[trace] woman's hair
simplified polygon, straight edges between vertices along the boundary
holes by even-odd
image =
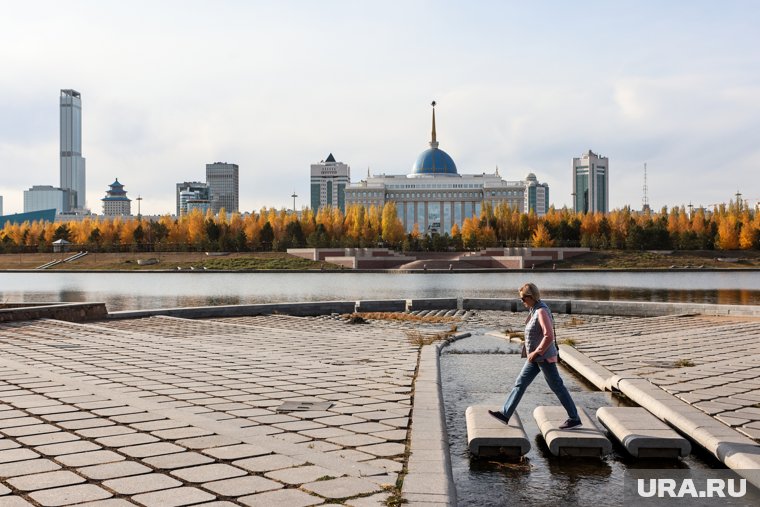
[[[541,299],[540,292],[538,288],[535,284],[531,283],[525,283],[519,290],[520,297],[525,296],[531,296],[534,300],[538,301]]]

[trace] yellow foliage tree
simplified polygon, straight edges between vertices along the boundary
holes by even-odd
[[[546,247],[550,247],[554,246],[554,242],[547,228],[543,223],[539,223],[534,232],[532,238],[532,246],[537,248]]]

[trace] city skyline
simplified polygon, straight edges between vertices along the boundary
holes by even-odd
[[[82,130],[83,151],[87,152],[88,206],[96,212],[105,187],[118,175],[134,195],[142,195],[142,214],[173,213],[175,184],[195,176],[212,160],[230,160],[241,167],[240,210],[251,211],[266,206],[292,208],[292,191],[300,196],[296,207],[309,206],[309,166],[332,151],[361,175],[367,173],[407,173],[425,138],[427,104],[437,99],[447,149],[463,173],[491,172],[497,165],[506,179],[521,179],[532,171],[552,187],[551,203],[572,208],[570,160],[589,148],[613,159],[608,208],[641,207],[644,167],[647,162],[650,207],[727,202],[739,189],[745,199],[760,199],[760,153],[753,136],[760,126],[757,54],[760,7],[748,1],[626,4],[546,2],[536,6],[496,2],[470,4],[417,2],[380,7],[346,2],[255,4],[236,2],[137,2],[129,6],[73,1],[64,5],[43,1],[29,5],[3,1],[4,15],[0,22],[0,50],[5,64],[0,86],[0,164],[5,169],[0,188],[6,214],[21,211],[23,189],[55,179],[59,151],[57,90],[74,88],[86,98]],[[137,23],[144,27],[138,40],[127,27]],[[433,28],[419,38],[420,19]]]

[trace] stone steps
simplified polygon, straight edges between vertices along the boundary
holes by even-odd
[[[526,454],[530,450],[531,446],[519,417],[516,412],[510,420],[510,424],[506,425],[489,414],[488,410],[500,410],[499,406],[475,405],[467,408],[466,415],[468,446],[472,454],[476,456],[501,456],[518,457]]]

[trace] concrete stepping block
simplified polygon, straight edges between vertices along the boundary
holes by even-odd
[[[690,442],[681,436],[666,424],[642,407],[600,407],[596,413],[597,419],[615,436],[632,456],[639,458],[675,458],[688,456],[691,451]]]
[[[510,418],[509,425],[506,425],[489,414],[488,410],[500,410],[500,406],[475,405],[466,408],[466,417],[468,444],[471,453],[477,456],[503,456],[518,457],[524,455],[530,450],[531,446],[519,417],[516,413]]]
[[[533,414],[535,420],[551,453],[556,456],[593,457],[600,457],[611,452],[612,448],[611,442],[596,426],[592,420],[583,409],[578,408],[579,416],[582,422],[582,426],[564,430],[558,428],[567,418],[567,413],[562,406],[539,406],[534,409]]]

